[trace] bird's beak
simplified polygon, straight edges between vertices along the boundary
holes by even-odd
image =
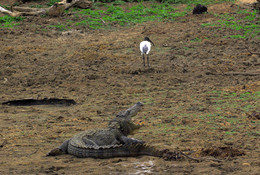
[[[155,46],[153,42],[149,39],[149,43],[150,41],[153,45],[154,46]]]

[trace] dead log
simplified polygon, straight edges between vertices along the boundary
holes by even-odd
[[[64,12],[65,10],[70,8],[73,7],[77,7],[87,9],[85,8],[90,8],[92,4],[92,2],[87,0],[72,0],[70,1],[64,0],[60,2],[56,2],[55,4],[48,8],[38,8],[20,7],[11,7],[11,11],[8,10],[0,6],[0,12],[4,13],[3,14],[15,17],[22,16],[29,16],[46,15],[54,17],[61,16]]]

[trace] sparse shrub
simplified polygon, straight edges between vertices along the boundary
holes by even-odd
[[[0,27],[11,28],[18,25],[20,24],[15,22],[21,21],[25,18],[21,17],[13,17],[5,15],[5,16],[0,17]]]
[[[238,34],[230,35],[225,37],[240,39],[245,38],[253,38],[259,36],[260,31],[260,27],[258,23],[260,22],[260,21],[255,21],[257,11],[253,11],[253,12],[246,10],[239,10],[239,8],[236,14],[228,14],[214,15],[220,18],[221,19],[216,22],[212,23],[206,23],[201,25],[205,27],[210,26],[211,26],[219,28],[223,30],[226,28],[230,28],[234,30],[235,31],[239,32]],[[241,14],[245,16],[244,17],[240,17]],[[257,38],[260,39],[260,37]]]
[[[62,0],[49,0],[49,2],[45,5],[50,6],[51,6],[57,2],[60,2]]]

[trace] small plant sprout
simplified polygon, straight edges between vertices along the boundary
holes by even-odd
[[[149,57],[148,55],[151,49],[151,44],[154,45],[154,43],[147,37],[146,37],[143,39],[145,40],[140,43],[140,48],[141,54],[143,57],[143,63],[145,67],[145,55],[147,55],[147,63],[148,67],[150,66],[149,63]]]

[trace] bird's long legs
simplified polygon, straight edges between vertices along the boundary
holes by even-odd
[[[147,54],[147,63],[148,67],[150,67],[149,60],[149,56]]]
[[[145,54],[143,54],[143,63],[145,67]]]
[[[147,54],[147,63],[148,67],[150,67],[149,60],[149,56]],[[145,54],[143,54],[143,64],[145,68]]]

